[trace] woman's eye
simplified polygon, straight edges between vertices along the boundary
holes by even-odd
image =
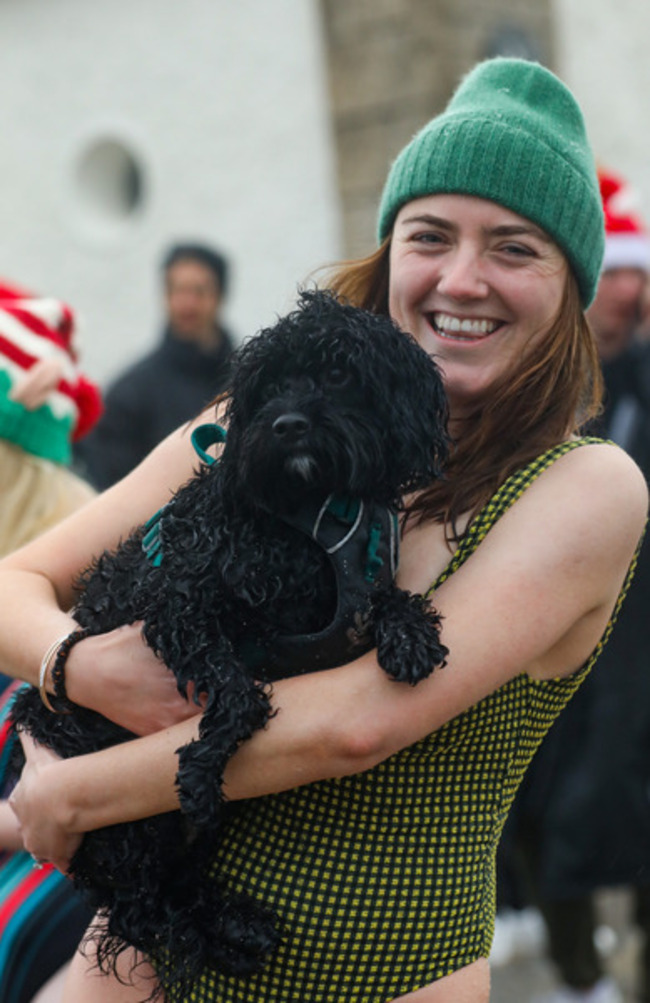
[[[524,245],[518,244],[509,244],[511,243],[501,246],[500,250],[513,257],[535,257],[536,255],[533,249]]]
[[[445,242],[444,236],[436,232],[428,231],[427,232],[417,233],[413,235],[412,239],[418,243],[429,244],[441,244]]]

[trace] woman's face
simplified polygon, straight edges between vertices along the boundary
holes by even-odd
[[[564,291],[567,268],[565,256],[543,231],[524,218],[492,202],[472,196],[439,194],[416,199],[402,207],[394,223],[390,256],[389,311],[394,320],[435,357],[443,373],[452,417],[460,417],[480,401],[493,382],[548,331],[557,315]]]

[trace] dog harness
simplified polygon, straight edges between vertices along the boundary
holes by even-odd
[[[372,595],[393,581],[398,562],[399,538],[396,514],[387,507],[331,495],[319,507],[307,506],[290,515],[281,515],[282,520],[307,535],[322,548],[329,560],[336,579],[336,611],[331,621],[322,631],[306,634],[276,637],[264,657],[265,666],[286,675],[342,664],[353,659],[372,646]]]
[[[526,768],[544,735],[589,671],[606,640],[628,584],[629,575],[611,620],[589,661],[571,677],[538,681],[522,673],[432,734],[361,774],[311,784],[273,796],[232,803],[215,851],[215,874],[232,889],[245,890],[278,912],[284,940],[261,973],[246,977],[226,976],[214,970],[206,971],[186,998],[165,987],[167,1003],[381,1003],[427,985],[489,954],[495,911],[495,852],[505,818]],[[594,440],[582,439],[557,446],[508,479],[481,511],[431,591],[463,565],[503,513],[559,457]]]
[[[251,669],[261,668],[287,675],[343,664],[372,647],[371,617],[372,595],[393,582],[399,558],[399,531],[396,513],[388,507],[330,494],[321,504],[307,504],[291,514],[276,514],[278,518],[307,536],[319,546],[328,557],[336,582],[336,609],[332,620],[323,630],[311,633],[277,637],[264,649],[251,643],[245,646],[241,656]],[[210,446],[226,442],[226,431],[217,424],[207,423],[194,430],[191,439],[196,452],[204,463],[211,465],[218,461],[207,452]],[[152,563],[158,567],[163,558],[159,527],[166,511],[163,507],[146,524],[142,545]]]

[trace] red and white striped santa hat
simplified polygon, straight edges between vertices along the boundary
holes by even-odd
[[[70,462],[71,442],[85,435],[98,419],[102,411],[101,396],[98,387],[79,370],[75,342],[75,314],[69,306],[57,299],[36,296],[19,287],[0,280],[0,438],[7,439],[31,453],[61,463]],[[12,391],[32,366],[42,359],[53,359],[60,365],[61,378],[38,409],[30,410],[14,399]]]
[[[598,174],[605,219],[605,250],[602,271],[618,268],[639,268],[645,271],[650,271],[650,240],[640,213],[638,194],[621,176],[603,168],[598,168]]]

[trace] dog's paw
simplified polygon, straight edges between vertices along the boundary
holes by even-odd
[[[249,975],[261,969],[270,955],[279,945],[281,941],[277,917],[271,912],[247,897],[238,896],[227,900],[224,907],[215,923],[217,934],[211,938],[211,947],[212,957],[218,966],[237,975]],[[214,930],[214,926],[207,928]]]
[[[200,829],[212,830],[217,828],[222,818],[224,799],[222,792],[222,771],[229,755],[225,751],[218,761],[214,751],[206,742],[200,740],[191,742],[179,750],[179,768],[177,776],[177,783],[182,813],[189,821]]]
[[[200,721],[199,738],[180,749],[177,782],[182,813],[199,829],[215,829],[221,820],[224,798],[222,793],[223,773],[227,763],[241,742],[249,738],[255,730],[263,728],[271,715],[270,696],[263,686],[257,686],[246,674],[233,672],[223,683],[217,695],[209,699]]]
[[[165,965],[160,973],[162,987],[176,998],[188,999],[198,979],[210,968],[237,976],[248,976],[260,970],[280,943],[279,922],[275,914],[244,894],[225,895],[218,882],[204,879],[203,887],[197,887],[191,909],[178,909],[166,916],[164,922]]]
[[[374,605],[375,621],[374,630],[379,664],[394,680],[414,685],[431,674],[434,669],[445,665],[448,651],[439,638],[441,619],[425,597],[397,589],[391,589],[377,597]]]

